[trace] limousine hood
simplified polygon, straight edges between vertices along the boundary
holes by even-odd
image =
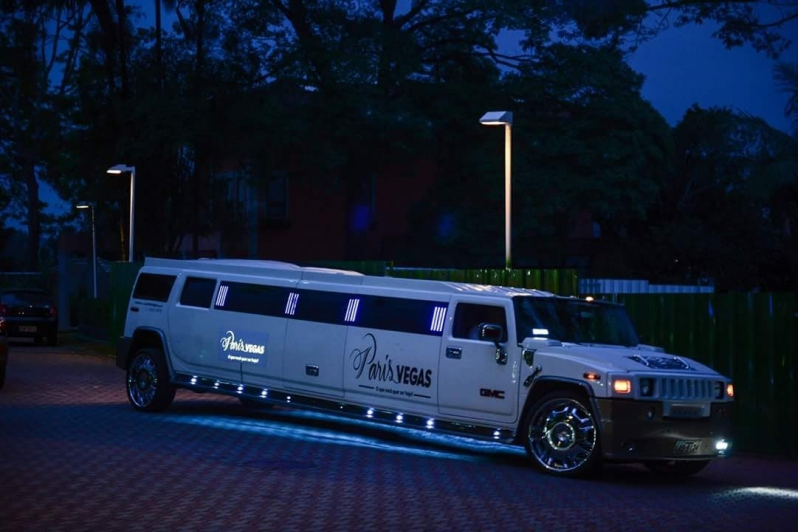
[[[611,346],[591,344],[573,344],[547,341],[543,346],[539,342],[528,339],[523,344],[524,348],[540,349],[553,354],[581,361],[600,365],[610,371],[615,370],[634,372],[683,372],[695,375],[719,375],[716,371],[692,359],[684,357],[666,353],[658,349],[643,345],[631,347]]]

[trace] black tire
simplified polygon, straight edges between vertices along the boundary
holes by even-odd
[[[43,336],[39,335],[36,335],[34,338],[34,342],[36,345],[40,345],[41,344],[43,340]]]
[[[691,461],[685,460],[672,460],[668,461],[649,461],[644,464],[652,473],[658,476],[670,478],[686,478],[694,475],[705,469],[710,462],[709,460],[695,460]]]
[[[527,454],[536,468],[543,472],[562,477],[587,477],[593,475],[600,468],[602,460],[598,426],[586,397],[578,393],[564,390],[551,392],[535,402],[525,416],[521,434]]]
[[[132,406],[138,410],[149,412],[162,411],[170,406],[174,398],[176,389],[169,381],[169,374],[165,356],[160,349],[144,348],[137,351],[128,365],[126,384],[128,398]]]
[[[3,389],[5,382],[6,376],[6,372],[5,368],[1,368],[3,369],[0,369],[0,390]]]
[[[48,345],[53,347],[58,345],[58,336],[57,331],[54,331],[48,335]]]

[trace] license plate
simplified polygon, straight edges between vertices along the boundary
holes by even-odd
[[[20,326],[19,328],[20,332],[28,332],[28,333],[37,331],[37,327],[35,326]]]
[[[699,453],[701,445],[701,440],[677,440],[674,446],[674,455],[686,455],[695,454]]]

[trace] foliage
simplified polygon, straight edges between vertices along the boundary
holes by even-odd
[[[47,181],[66,201],[96,200],[98,223],[119,242],[100,246],[102,257],[126,259],[129,180],[106,175],[105,169],[119,162],[136,165],[136,250],[143,255],[176,255],[187,249],[197,254],[199,237],[216,233],[229,242],[258,223],[253,211],[278,175],[313,182],[347,198],[351,211],[367,192],[364,183],[381,183],[405,174],[430,173],[432,189],[410,214],[412,231],[389,249],[396,256],[356,256],[357,245],[337,259],[388,259],[407,264],[480,267],[500,265],[503,241],[502,132],[477,125],[476,119],[489,108],[513,110],[513,244],[517,266],[565,266],[576,255],[590,255],[594,273],[682,279],[708,277],[729,288],[794,286],[796,207],[795,140],[777,134],[756,119],[721,109],[692,109],[673,130],[641,96],[642,78],[625,64],[624,53],[671,25],[712,23],[726,47],[748,44],[774,57],[787,45],[779,29],[798,14],[793,3],[698,0],[528,1],[512,0],[155,0],[156,13],[169,13],[172,25],[141,28],[141,9],[121,1],[3,2],[0,29],[0,211],[28,226],[28,263],[34,266],[48,234],[67,220],[45,217],[37,185]],[[521,54],[508,54],[498,48],[498,38],[509,29],[523,35]],[[794,92],[794,73],[787,64],[774,73],[784,90]],[[601,231],[601,248],[592,237],[594,223]]]

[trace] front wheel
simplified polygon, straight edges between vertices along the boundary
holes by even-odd
[[[543,472],[565,477],[585,477],[596,471],[601,463],[601,453],[597,426],[587,400],[579,394],[568,391],[554,391],[535,402],[525,418],[523,429],[524,446],[534,465]]]
[[[693,461],[679,460],[673,460],[669,461],[649,461],[644,464],[653,474],[664,477],[677,478],[686,478],[694,475],[702,471],[709,464],[709,460],[697,460]]]
[[[148,348],[144,348],[137,351],[127,369],[127,392],[129,401],[136,409],[149,412],[162,411],[172,404],[176,391],[169,381],[169,375],[164,354],[161,350]]]

